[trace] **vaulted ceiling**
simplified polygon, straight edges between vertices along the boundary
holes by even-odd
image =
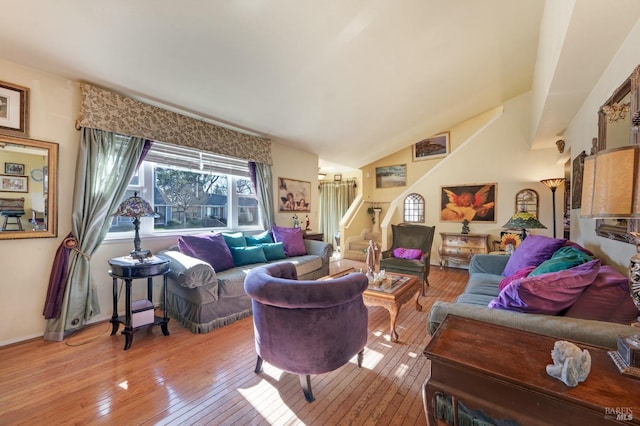
[[[541,56],[538,51],[545,6],[545,0],[331,0],[315,1],[283,0],[169,1],[165,0],[107,1],[65,0],[0,0],[0,58],[77,80],[93,83],[127,95],[175,108],[201,118],[227,124],[318,155],[322,161],[358,168],[532,90]],[[620,0],[615,7],[601,0],[562,1],[567,11],[566,34],[541,87],[539,119],[532,124],[532,146],[549,144],[561,133],[640,14],[634,0]],[[576,83],[575,74],[587,66],[588,73]],[[572,94],[561,96],[570,87]]]

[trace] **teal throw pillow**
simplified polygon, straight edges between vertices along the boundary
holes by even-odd
[[[230,247],[231,252],[235,266],[239,266],[257,263],[266,263],[267,261],[263,248],[260,246],[249,246],[245,247]]]
[[[285,259],[286,257],[284,250],[284,246],[282,242],[277,243],[265,243],[260,245],[263,250],[267,260],[270,261],[282,259]]]
[[[222,233],[223,236],[226,243],[229,247],[243,247],[247,246],[245,238],[242,232],[237,232],[235,233]]]
[[[550,259],[543,262],[532,271],[528,276],[530,277],[546,273],[555,272],[566,270],[590,261],[593,260],[592,257],[577,248],[569,246],[565,246],[557,250]]]
[[[260,234],[252,235],[248,235],[245,237],[246,245],[251,246],[255,246],[268,243],[272,243],[274,242],[270,231],[266,231]]]

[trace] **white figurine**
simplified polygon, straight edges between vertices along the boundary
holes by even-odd
[[[575,387],[581,382],[585,381],[590,371],[591,363],[590,353],[586,349],[581,351],[579,347],[572,343],[565,341],[556,341],[552,350],[551,355],[554,364],[550,364],[546,366],[546,372],[551,376],[560,380],[568,386]]]

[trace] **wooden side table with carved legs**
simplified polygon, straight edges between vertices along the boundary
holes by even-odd
[[[415,294],[415,305],[417,311],[421,311],[422,307],[419,302],[419,297],[421,293],[422,283],[416,276],[392,273],[386,276],[385,281],[381,287],[370,286],[363,294],[363,299],[366,306],[380,306],[388,310],[390,315],[390,337],[392,342],[398,342],[398,335],[396,331],[396,321],[402,305],[410,300]]]

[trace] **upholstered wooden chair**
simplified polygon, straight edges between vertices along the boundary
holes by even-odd
[[[267,265],[250,270],[245,280],[245,290],[252,302],[256,352],[258,356],[255,372],[260,374],[263,360],[282,370],[299,375],[305,397],[308,402],[315,400],[311,388],[310,375],[330,372],[344,365],[357,354],[358,367],[361,367],[364,349],[368,335],[368,312],[363,302],[362,294],[369,284],[365,274],[356,273],[333,279],[313,281],[297,280],[295,265],[286,262]]]
[[[428,279],[430,268],[430,256],[435,230],[435,226],[427,226],[402,223],[397,225],[392,225],[392,245],[390,249],[381,253],[380,265],[380,269],[389,272],[394,272],[418,276],[422,281],[422,296],[426,295],[426,288],[429,284]],[[410,259],[393,256],[395,249],[415,249],[420,250],[421,254],[419,258],[415,259]]]

